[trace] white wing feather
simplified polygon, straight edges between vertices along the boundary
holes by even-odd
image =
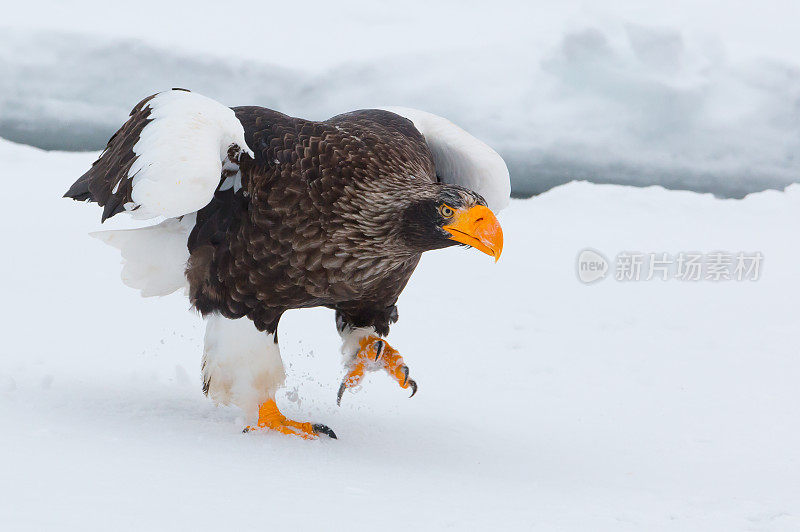
[[[133,149],[137,156],[127,175],[133,185],[130,209],[139,206],[132,213],[135,218],[176,217],[198,211],[210,202],[220,182],[221,171],[230,145],[236,145],[252,157],[253,153],[246,144],[243,127],[231,109],[211,99],[196,93],[172,89],[158,94],[145,105],[151,109],[149,117],[151,121],[144,127]]]
[[[508,206],[511,189],[508,169],[502,157],[493,149],[443,117],[415,109],[400,107],[387,107],[383,109],[397,114],[409,119],[425,138],[433,157],[438,175],[443,182],[457,184],[481,194],[487,202],[489,208],[496,212]]]
[[[238,170],[237,164],[228,157],[232,145],[237,155],[243,152],[252,157],[254,152],[246,145],[243,126],[230,108],[197,93],[174,89],[154,95],[144,106],[149,109],[147,121],[132,149],[137,156],[124,178],[131,181],[131,202],[124,206],[137,219],[166,218],[161,224],[137,229],[102,231],[91,235],[120,250],[123,258],[122,280],[125,284],[139,290],[144,297],[165,295],[185,287],[187,283],[184,273],[189,256],[187,241],[195,223],[195,213],[209,203],[220,184],[223,167],[228,171]],[[241,178],[238,172],[229,177],[233,187],[238,176],[240,188]],[[119,181],[113,192],[119,189]]]

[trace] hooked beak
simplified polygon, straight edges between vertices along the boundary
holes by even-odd
[[[496,217],[488,207],[477,205],[467,209],[457,209],[448,225],[442,227],[452,235],[449,239],[470,246],[495,258],[495,262],[499,259],[503,248],[503,232]]]

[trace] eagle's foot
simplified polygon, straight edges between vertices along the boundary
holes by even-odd
[[[246,426],[243,432],[248,432],[258,430],[273,430],[284,434],[298,436],[304,439],[317,439],[320,434],[324,434],[333,439],[337,439],[335,434],[328,426],[321,424],[314,424],[307,422],[299,422],[288,419],[280,412],[274,399],[271,399],[260,405],[259,410],[257,426]]]
[[[403,389],[412,388],[411,398],[417,391],[417,383],[409,377],[409,369],[397,350],[393,348],[384,340],[374,335],[370,335],[360,340],[360,348],[350,363],[350,370],[343,380],[338,391],[337,404],[340,404],[344,391],[349,388],[357,386],[363,378],[366,371],[371,371],[383,368]]]

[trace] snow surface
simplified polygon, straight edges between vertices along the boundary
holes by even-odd
[[[400,350],[421,388],[412,400],[383,374],[371,374],[360,391],[346,394],[339,409],[334,400],[343,371],[332,311],[315,309],[286,313],[279,335],[288,377],[278,402],[288,415],[332,426],[340,439],[309,442],[266,434],[240,434],[244,420],[236,409],[215,406],[199,391],[203,325],[181,295],[144,299],[120,282],[119,252],[85,235],[99,226],[100,209],[59,198],[97,154],[46,152],[0,140],[0,167],[4,176],[25,177],[25,190],[11,186],[0,198],[5,253],[0,272],[5,281],[0,377],[0,521],[4,530],[258,530],[281,527],[342,530],[474,530],[787,531],[800,529],[800,405],[796,291],[800,253],[794,244],[800,217],[800,188],[759,193],[740,201],[665,189],[570,183],[528,200],[515,200],[501,215],[506,247],[499,264],[472,250],[452,249],[426,254],[399,302],[400,319],[388,339]],[[617,282],[610,278],[587,287],[576,280],[575,257],[587,246],[612,256],[621,251],[761,251],[764,255],[762,278],[755,282]]]
[[[730,1],[705,0],[585,2],[434,2],[410,0],[399,8],[395,3],[309,0],[301,4],[239,1],[220,2],[140,0],[128,6],[115,6],[114,17],[100,0],[64,3],[51,0],[33,0],[4,9],[0,37],[0,136],[46,148],[99,150],[141,97],[172,87],[187,87],[229,105],[264,105],[293,115],[317,119],[364,107],[407,106],[444,116],[495,148],[509,164],[515,195],[529,195],[575,179],[687,189],[734,197],[795,182],[800,174],[800,59],[799,4],[796,0]]]

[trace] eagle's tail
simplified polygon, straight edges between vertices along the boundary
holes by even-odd
[[[180,289],[188,287],[185,271],[189,255],[187,243],[189,235],[194,227],[196,215],[192,214],[177,218],[170,218],[157,225],[137,229],[101,231],[90,235],[120,250],[123,259],[122,278],[123,283],[140,291],[143,297],[160,296],[167,295]]]

